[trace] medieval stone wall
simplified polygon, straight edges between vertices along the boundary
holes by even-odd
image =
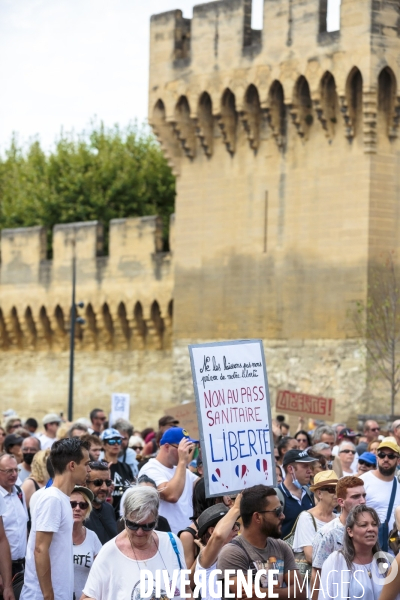
[[[73,252],[75,247],[77,271],[76,300],[84,302],[84,307],[77,310],[86,323],[76,325],[75,392],[75,417],[86,416],[92,407],[101,406],[108,410],[112,391],[131,393],[132,418],[137,426],[145,426],[172,401],[172,361],[173,279],[171,254],[161,252],[161,225],[156,216],[147,218],[114,220],[110,223],[109,254],[103,257],[103,232],[101,224],[94,222],[55,226],[53,234],[53,260],[46,260],[46,231],[39,227],[1,231],[0,303],[0,388],[2,410],[12,407],[24,416],[34,415],[39,417],[50,411],[66,411],[68,391],[69,342]]]

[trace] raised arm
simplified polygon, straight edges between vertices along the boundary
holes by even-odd
[[[186,469],[191,459],[194,446],[187,438],[183,438],[179,444],[178,451],[179,460],[174,475],[170,481],[161,483],[158,487],[158,491],[160,492],[160,498],[168,502],[175,503],[180,499],[184,489],[186,481]]]
[[[213,565],[217,560],[219,554],[240,515],[240,507],[241,493],[236,498],[235,502],[226,515],[217,523],[211,536],[207,544],[200,554],[198,558],[199,563],[203,568],[207,569]]]

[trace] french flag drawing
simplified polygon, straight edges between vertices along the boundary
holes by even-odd
[[[259,472],[264,472],[266,479],[268,479],[268,463],[266,459],[257,459],[256,463],[256,467]]]
[[[245,486],[246,482],[245,477],[246,479],[249,472],[249,471],[248,467],[244,464],[240,465],[237,465],[235,468],[235,472],[237,476],[238,477],[243,480],[243,483]]]
[[[224,484],[221,480],[221,472],[219,468],[217,468],[211,478],[213,482],[218,482],[224,487],[228,488],[228,486]]]

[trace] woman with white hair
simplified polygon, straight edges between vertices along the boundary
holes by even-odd
[[[341,465],[343,472],[343,476],[350,476],[355,474],[352,468],[352,464],[354,460],[356,452],[356,449],[353,443],[347,441],[343,441],[339,446],[338,451],[338,455]]]
[[[186,568],[182,544],[175,534],[156,531],[159,506],[159,494],[155,488],[147,486],[135,486],[130,489],[125,498],[123,513],[125,528],[119,535],[104,545],[91,570],[81,598],[88,598],[92,600],[140,600],[140,574],[142,570],[151,571],[155,582],[156,573],[161,571],[161,598],[172,594],[178,600],[181,596],[181,582],[180,571]],[[156,598],[155,586],[149,598]],[[167,584],[170,590],[166,591]]]
[[[92,509],[93,493],[88,488],[76,485],[70,497],[70,502],[73,514],[73,552],[74,574],[74,590],[76,600],[80,600],[89,572],[94,560],[101,549],[102,545],[96,533],[86,528],[83,524],[84,520],[89,516]]]

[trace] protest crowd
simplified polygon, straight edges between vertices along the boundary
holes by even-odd
[[[400,595],[400,485],[399,481],[400,445],[400,419],[384,432],[376,421],[366,420],[363,431],[354,431],[344,423],[305,427],[303,417],[293,433],[282,417],[274,418],[272,427],[277,487],[262,485],[245,486],[239,494],[208,498],[200,443],[172,415],[159,418],[158,429],[137,430],[124,418],[110,424],[103,409],[92,409],[89,418],[66,424],[58,414],[47,414],[39,425],[35,418],[21,419],[12,411],[7,411],[0,433],[0,560],[1,594],[5,600],[142,599],[141,571],[163,575],[157,584],[149,583],[148,598],[200,597],[204,600],[229,597],[258,597],[275,593],[278,598],[357,598],[389,600]],[[240,577],[250,573],[250,583]],[[223,574],[230,569],[229,581]],[[186,569],[186,578],[178,577]]]

